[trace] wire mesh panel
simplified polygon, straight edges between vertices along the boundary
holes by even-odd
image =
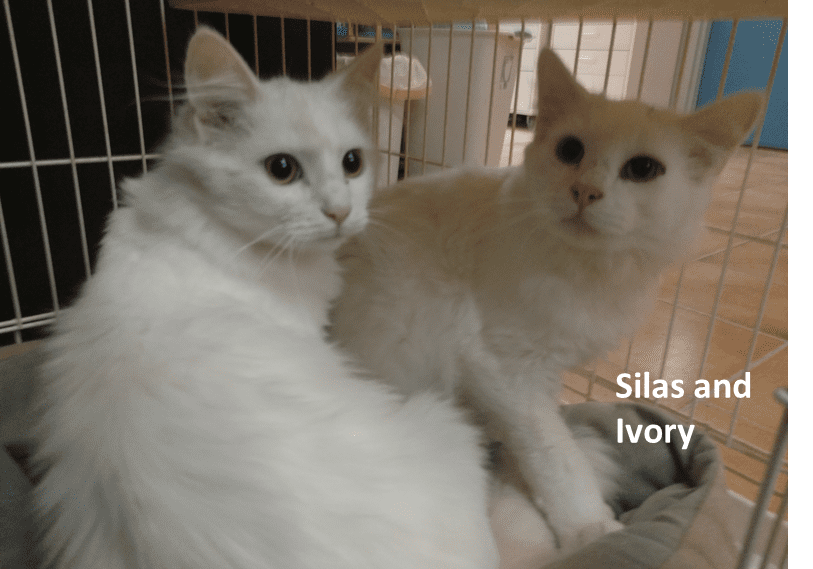
[[[699,88],[716,89],[715,99],[727,92],[738,31],[753,22],[731,21],[717,86],[700,86],[708,70],[704,58],[711,25],[708,21],[546,19],[484,20],[425,25],[391,23],[375,26],[336,18],[329,22],[243,14],[187,11],[169,8],[163,0],[68,3],[46,0],[28,3],[4,1],[0,43],[0,95],[8,102],[0,153],[0,346],[40,338],[57,313],[74,298],[81,284],[92,271],[107,212],[122,205],[116,183],[146,170],[160,155],[159,142],[183,96],[180,74],[185,46],[195,26],[206,23],[224,34],[262,78],[283,73],[305,81],[317,78],[336,67],[337,58],[356,55],[376,38],[385,42],[387,50],[420,62],[429,82],[419,97],[413,91],[413,66],[407,66],[402,106],[397,105],[395,64],[380,82],[390,90],[374,115],[378,131],[387,130],[379,151],[396,170],[387,169],[385,182],[462,164],[519,165],[533,133],[536,53],[551,46],[587,89],[614,99],[633,99],[686,112],[695,108]],[[764,112],[749,145],[738,149],[716,183],[700,248],[686,263],[664,274],[654,313],[636,333],[608,357],[567,374],[563,399],[616,401],[618,373],[650,370],[652,377],[735,381],[750,377],[750,398],[651,399],[699,426],[721,444],[731,489],[756,502],[760,485],[767,480],[764,502],[777,521],[751,530],[755,551],[778,566],[786,563],[787,447],[773,444],[786,426],[786,407],[770,395],[787,382],[787,152],[759,147],[765,124]],[[787,19],[760,23],[772,51],[764,86],[769,96],[787,77]],[[403,124],[401,136],[392,137],[394,126]]]
[[[204,23],[227,35],[252,67],[264,78],[285,72],[298,79],[321,76],[332,68],[333,24],[326,22],[288,21],[242,14],[197,13],[168,8],[162,0],[151,2],[55,2],[45,0],[28,3],[3,2],[3,24],[0,28],[0,93],[10,106],[0,150],[0,241],[4,253],[0,281],[0,345],[40,338],[58,311],[75,297],[82,282],[92,271],[107,212],[121,205],[116,183],[124,177],[144,172],[159,155],[159,143],[168,129],[172,114],[183,97],[181,71],[186,42],[197,24]]]

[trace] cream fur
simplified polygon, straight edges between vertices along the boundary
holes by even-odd
[[[190,41],[186,70],[190,101],[178,118],[158,169],[123,184],[129,206],[112,213],[94,276],[86,283],[76,304],[60,314],[50,342],[37,463],[45,474],[35,493],[44,531],[44,557],[55,566],[95,569],[308,568],[489,568],[498,565],[486,511],[487,482],[477,433],[450,403],[427,393],[407,398],[376,382],[361,378],[323,337],[328,303],[341,283],[333,251],[346,236],[364,228],[374,172],[370,164],[356,177],[344,177],[341,156],[353,147],[375,155],[367,132],[356,120],[366,106],[358,93],[371,89],[381,52],[363,56],[351,69],[312,86],[281,79],[260,83],[224,39],[203,27]],[[265,156],[288,151],[301,162],[303,179],[286,186],[274,185],[263,167]],[[341,226],[320,211],[335,204],[352,210]]]
[[[543,51],[539,60],[540,108],[535,139],[527,148],[524,165],[514,169],[452,171],[406,181],[375,195],[371,204],[371,221],[364,233],[350,240],[339,252],[345,271],[345,287],[332,312],[333,336],[368,368],[408,394],[430,387],[473,403],[514,452],[537,507],[545,514],[564,551],[618,527],[602,496],[612,493],[612,475],[605,473],[601,481],[559,416],[557,399],[562,371],[598,357],[635,329],[649,310],[660,271],[686,253],[698,231],[713,181],[733,148],[746,136],[762,107],[761,95],[743,94],[687,117],[632,102],[612,102],[588,93],[575,82],[553,52]],[[665,173],[645,183],[622,178],[624,163],[639,154],[652,157],[665,166]],[[579,164],[566,164],[556,156],[556,145],[567,135],[581,139],[585,152]],[[592,192],[600,198],[580,208],[572,192]]]

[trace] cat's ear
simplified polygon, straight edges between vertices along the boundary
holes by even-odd
[[[348,66],[336,72],[331,78],[350,98],[354,105],[357,115],[364,122],[368,124],[371,120],[371,110],[380,90],[378,76],[383,53],[383,41],[371,45]]]
[[[359,92],[378,92],[378,84],[377,79],[383,54],[383,42],[378,42],[371,45],[361,54],[354,59],[351,64],[335,73],[334,80],[340,83],[342,87],[354,93]]]
[[[765,102],[764,94],[756,92],[747,92],[728,97],[718,101],[680,119],[681,127],[714,146],[726,150],[732,149],[742,143],[751,131],[762,112]]]
[[[188,99],[193,110],[197,124],[218,128],[227,128],[233,126],[237,119],[242,106],[256,100],[259,95],[259,81],[239,54],[223,36],[208,27],[200,26],[188,44],[185,66],[185,80]]]
[[[553,50],[546,48],[540,52],[537,68],[538,97],[537,102],[538,110],[536,131],[540,135],[544,135],[550,125],[560,118],[574,112],[582,106],[588,93],[573,77],[570,72]]]

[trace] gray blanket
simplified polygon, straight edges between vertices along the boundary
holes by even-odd
[[[38,368],[44,356],[39,349],[0,360],[0,444],[0,522],[0,569],[28,569],[36,566],[34,556],[35,533],[30,504],[31,483],[20,467],[19,461],[32,450],[33,405]]]

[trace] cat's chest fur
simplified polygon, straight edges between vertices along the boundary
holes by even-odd
[[[544,365],[553,363],[552,369],[560,369],[582,364],[614,347],[623,335],[630,333],[650,307],[654,278],[643,270],[634,254],[621,252],[585,251],[568,246],[546,231],[543,223],[533,219],[511,224],[509,218],[502,217],[498,236],[482,246],[477,274],[472,281],[472,290],[482,321],[482,333],[487,344],[507,361],[522,365],[527,358]]]
[[[116,311],[126,308],[125,303],[132,304],[134,321],[146,320],[155,323],[179,318],[184,311],[194,313],[202,307],[215,306],[241,313],[249,308],[256,316],[303,333],[319,336],[326,321],[326,311],[330,299],[337,294],[341,283],[338,265],[331,254],[314,254],[306,258],[283,255],[271,262],[261,262],[272,254],[262,249],[233,254],[234,246],[217,232],[201,231],[190,237],[198,243],[193,247],[184,239],[170,238],[147,227],[136,211],[124,207],[112,216],[98,273],[99,277],[90,284],[93,296],[111,299],[109,304],[101,302],[98,306]]]

